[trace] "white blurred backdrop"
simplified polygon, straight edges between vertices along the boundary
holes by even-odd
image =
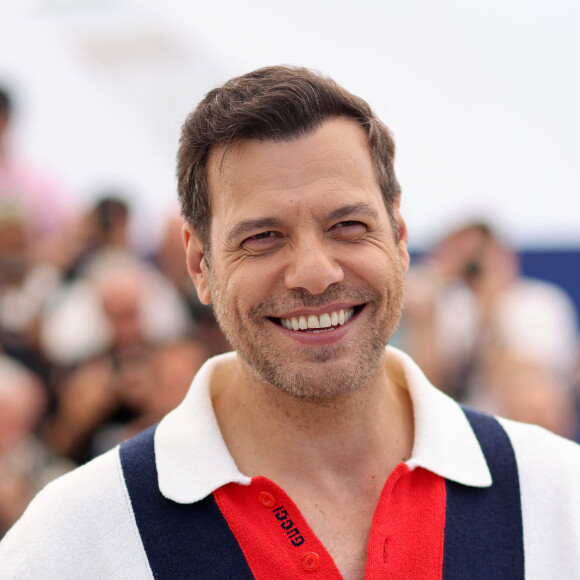
[[[381,0],[296,0],[286,3],[262,0],[208,2],[196,0],[0,0],[0,83],[13,91],[18,109],[12,134],[12,150],[50,170],[81,203],[88,203],[104,188],[112,187],[126,194],[136,216],[136,234],[144,245],[156,243],[162,215],[175,205],[174,160],[181,122],[206,91],[231,77],[268,64],[300,64],[322,71],[367,100],[394,133],[397,144],[397,171],[403,190],[403,206],[414,248],[421,248],[464,220],[479,216],[494,222],[517,246],[580,246],[580,77],[578,73],[580,5],[576,0],[490,0],[480,3],[451,0]]]

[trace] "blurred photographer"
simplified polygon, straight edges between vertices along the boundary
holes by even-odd
[[[484,223],[474,222],[450,233],[409,272],[407,302],[400,335],[405,347],[421,364],[433,382],[456,398],[492,412],[503,412],[505,391],[498,386],[504,383],[498,370],[500,362],[507,359],[526,368],[532,363],[550,383],[557,382],[565,392],[569,389],[577,354],[576,312],[570,298],[556,285],[521,276],[517,254]]]

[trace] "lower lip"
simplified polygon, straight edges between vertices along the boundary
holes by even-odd
[[[334,344],[342,340],[349,331],[350,324],[360,315],[360,311],[354,314],[344,325],[333,327],[326,329],[317,329],[310,331],[296,331],[287,329],[276,323],[272,323],[283,332],[304,346],[325,346]]]

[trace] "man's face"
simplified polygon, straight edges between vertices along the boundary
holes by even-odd
[[[212,209],[210,266],[204,263],[200,243],[191,230],[185,232],[189,268],[203,303],[212,301],[218,321],[231,344],[257,376],[294,396],[327,401],[361,386],[377,369],[385,346],[397,324],[403,304],[403,274],[408,266],[405,226],[397,207],[394,211],[400,237],[398,244],[377,182],[365,134],[354,121],[340,118],[329,121],[314,133],[289,142],[244,140],[225,152],[222,148],[212,152],[208,172]]]

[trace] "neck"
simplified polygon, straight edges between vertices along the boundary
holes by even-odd
[[[412,409],[407,391],[395,377],[388,375],[384,360],[367,382],[357,390],[332,401],[312,401],[295,398],[266,383],[260,383],[238,360],[238,370],[233,381],[213,398],[216,414],[226,442],[240,470],[249,476],[264,475],[284,486],[292,479],[331,479],[342,478],[350,480],[358,476],[365,479],[371,475],[383,481],[397,464],[410,456],[412,444]]]

